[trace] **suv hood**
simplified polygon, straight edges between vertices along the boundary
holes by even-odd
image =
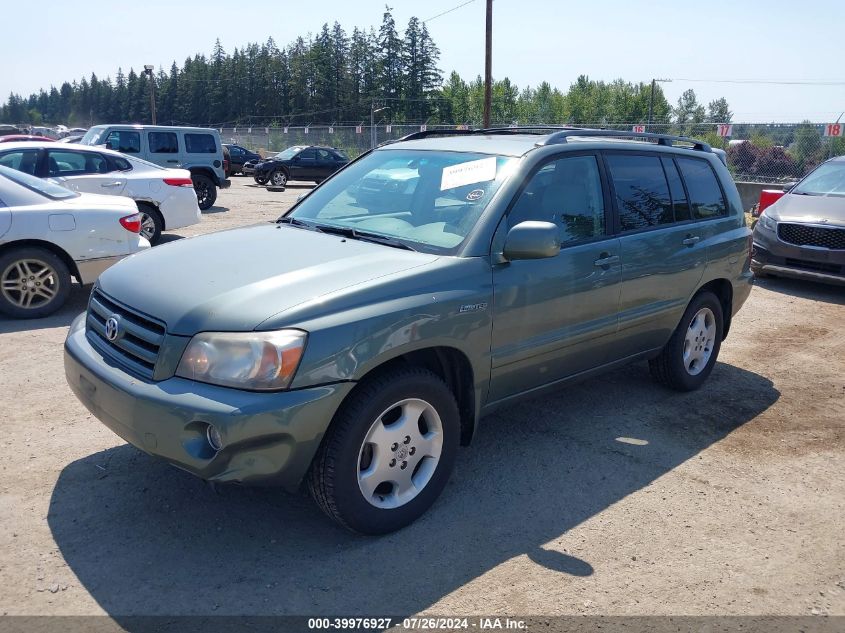
[[[765,210],[766,214],[779,221],[817,223],[822,220],[827,220],[829,224],[845,226],[845,197],[804,195],[787,193]]]
[[[98,280],[103,292],[129,307],[165,322],[169,333],[189,336],[201,331],[247,331],[255,329],[268,318],[299,305],[359,284],[433,262],[438,256],[404,250],[283,225],[270,224],[237,229],[170,243],[127,258],[104,272]]]

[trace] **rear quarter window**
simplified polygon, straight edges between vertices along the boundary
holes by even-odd
[[[686,185],[689,196],[689,200],[695,219],[708,219],[727,215],[727,205],[716,175],[709,163],[704,160],[688,158],[676,158],[677,164]]]
[[[185,141],[186,151],[189,153],[202,153],[215,154],[218,150],[214,137],[210,134],[190,133],[185,133]]]

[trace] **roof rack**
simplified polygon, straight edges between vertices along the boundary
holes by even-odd
[[[552,134],[536,144],[539,146],[566,143],[569,137],[595,137],[628,138],[656,140],[658,145],[673,146],[677,143],[692,145],[692,149],[707,152],[712,152],[711,147],[705,142],[693,138],[645,132],[635,132],[620,130],[594,129],[584,128],[569,128]]]
[[[570,126],[543,125],[494,128],[466,129],[449,128],[428,130],[411,133],[397,140],[386,141],[381,145],[398,142],[423,139],[434,136],[458,136],[483,134],[487,135],[496,134],[525,134],[546,135],[546,138],[537,141],[536,146],[542,146],[567,143],[570,137],[585,137],[630,138],[657,141],[658,145],[673,146],[677,143],[691,145],[694,150],[706,152],[712,152],[710,145],[705,142],[688,137],[645,132],[636,132],[621,130],[582,128]]]

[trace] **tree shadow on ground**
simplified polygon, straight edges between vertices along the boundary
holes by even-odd
[[[216,493],[201,481],[125,444],[67,464],[52,493],[47,521],[62,556],[87,591],[105,611],[130,630],[134,630],[132,615],[271,614],[413,614],[514,557],[526,555],[539,566],[559,572],[575,583],[594,572],[591,561],[543,547],[693,457],[771,406],[779,396],[769,379],[720,362],[701,392],[679,394],[654,386],[644,365],[631,366],[549,396],[504,409],[484,419],[471,448],[460,452],[455,473],[439,501],[423,518],[404,530],[379,538],[357,537],[330,523],[305,496],[287,495],[273,489],[223,488]]]

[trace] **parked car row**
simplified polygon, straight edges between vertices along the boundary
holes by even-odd
[[[332,147],[316,146],[293,146],[264,160],[255,163],[249,167],[256,182],[261,185],[270,184],[279,187],[283,187],[290,181],[310,181],[318,184],[349,163],[349,158],[343,151]]]
[[[223,147],[216,129],[201,128],[137,125],[99,125],[90,128],[80,141],[82,145],[102,146],[165,167],[177,167],[189,170],[200,209],[204,211],[212,207],[217,199],[217,190],[229,187],[230,183],[225,174]]]
[[[81,284],[92,284],[104,270],[122,258],[150,247],[149,242],[140,235],[141,217],[133,201],[125,197],[76,193],[52,182],[0,165],[0,314],[16,318],[40,318],[52,313],[63,305],[70,291],[72,276]]]
[[[131,155],[125,155],[115,151],[83,145],[35,142],[19,142],[0,145],[0,165],[41,178],[48,178],[76,192],[121,195],[134,200],[141,215],[141,234],[154,245],[159,241],[162,231],[175,229],[199,223],[201,215],[194,189],[191,173],[184,169],[164,168]]]

